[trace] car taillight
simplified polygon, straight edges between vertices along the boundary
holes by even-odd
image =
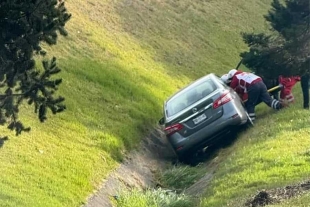
[[[171,126],[166,127],[164,130],[166,135],[171,135],[176,132],[181,130],[183,127],[183,125],[179,123],[177,124],[175,124]]]
[[[226,92],[226,93],[222,95],[217,99],[214,101],[213,106],[214,109],[218,108],[218,107],[223,105],[227,103],[232,100],[231,94],[228,92]]]

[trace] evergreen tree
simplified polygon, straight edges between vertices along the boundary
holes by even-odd
[[[64,27],[71,15],[67,13],[63,0],[1,0],[0,5],[0,86],[0,125],[8,125],[8,129],[15,130],[17,135],[24,131],[30,131],[18,119],[19,108],[22,103],[26,102],[34,107],[34,111],[38,114],[38,118],[42,123],[46,118],[48,108],[55,114],[64,110],[66,106],[63,104],[64,98],[60,96],[58,97],[54,94],[62,80],[60,79],[54,79],[51,77],[61,71],[56,64],[56,57],[51,60],[42,62],[44,70],[38,70],[35,66],[34,54],[43,56],[47,53],[41,48],[40,43],[45,42],[50,45],[56,44],[58,35],[68,35]]]
[[[293,75],[301,75],[309,71],[310,63],[310,28],[309,24],[310,20],[310,9],[309,0],[285,0],[283,5],[279,0],[273,0],[272,5],[271,3],[272,9],[264,17],[270,24],[272,33],[269,35],[261,33],[262,34],[243,34],[243,38],[246,44],[250,47],[249,51],[241,53],[240,55],[243,59],[243,63],[248,67],[257,73],[267,78],[275,78],[280,75],[284,75],[288,76]]]

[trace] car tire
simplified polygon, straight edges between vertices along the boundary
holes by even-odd
[[[182,163],[186,165],[195,166],[198,164],[197,155],[196,153],[198,152],[189,151],[187,152],[183,155],[179,155],[178,158],[178,160]]]
[[[191,162],[192,154],[188,153],[187,155],[178,155],[178,160],[182,163],[186,164],[190,164]]]

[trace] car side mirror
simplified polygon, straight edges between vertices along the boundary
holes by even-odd
[[[163,116],[159,121],[158,120],[159,125],[164,125],[165,120]]]

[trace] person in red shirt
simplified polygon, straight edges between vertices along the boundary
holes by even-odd
[[[245,103],[248,99],[248,94],[244,92],[245,91],[241,88],[236,88],[235,92],[236,90],[236,92],[239,96],[243,103]],[[227,85],[229,86],[229,85],[231,81],[231,80],[228,79],[228,74],[225,74],[221,76],[221,80]]]
[[[255,112],[255,106],[261,101],[265,102],[265,104],[274,109],[278,110],[282,108],[284,108],[283,107],[282,103],[275,99],[271,98],[267,90],[267,86],[263,83],[262,78],[252,73],[246,72],[238,71],[235,69],[233,69],[229,71],[228,76],[228,83],[230,80],[229,86],[237,92],[241,90],[243,93],[247,93],[248,95],[248,99],[245,103],[245,107],[252,121],[254,121],[256,117]]]
[[[279,76],[279,83],[283,85],[283,87],[280,93],[280,101],[287,101],[287,103],[293,103],[294,101],[294,97],[292,93],[292,90],[296,83],[302,79],[298,76],[294,76],[288,77]]]

